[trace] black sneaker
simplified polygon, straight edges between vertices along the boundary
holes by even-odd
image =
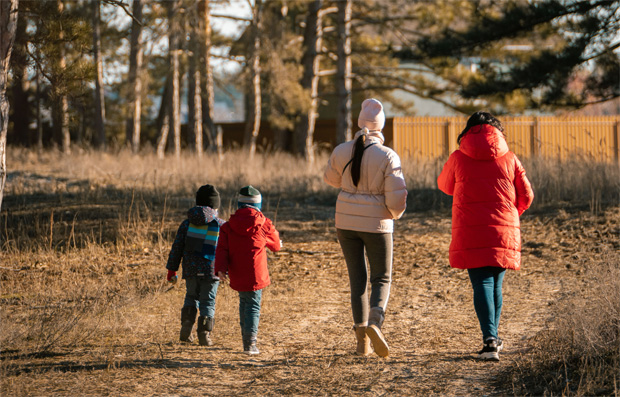
[[[499,361],[499,354],[498,354],[501,349],[502,348],[498,346],[503,346],[503,342],[501,342],[501,345],[499,344],[497,338],[490,337],[485,340],[482,350],[478,352],[478,359],[492,361]]]

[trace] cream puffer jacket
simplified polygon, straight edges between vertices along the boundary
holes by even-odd
[[[383,145],[384,139],[383,134],[378,131],[369,131],[365,129],[356,133],[354,139],[339,145],[334,149],[324,172],[324,181],[331,186],[342,189],[338,196],[336,207],[335,226],[340,229],[378,233],[393,233],[393,220],[401,217],[406,208],[407,191],[398,155],[391,149]],[[367,135],[361,166],[360,179],[357,187],[353,184],[351,176],[351,166],[346,166],[352,158],[356,139],[363,134]]]

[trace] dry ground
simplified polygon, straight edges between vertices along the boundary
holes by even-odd
[[[392,349],[388,358],[353,356],[354,342],[349,304],[347,272],[333,231],[332,207],[280,206],[276,225],[283,234],[284,250],[270,255],[271,286],[265,289],[259,334],[260,355],[251,358],[242,354],[235,292],[222,284],[218,296],[213,348],[177,343],[184,284],[171,289],[164,281],[167,246],[118,251],[111,247],[52,254],[2,254],[0,274],[3,331],[16,334],[0,350],[0,394],[7,396],[44,395],[349,395],[511,395],[513,385],[497,383],[498,374],[518,364],[521,355],[527,354],[529,338],[549,325],[553,304],[567,294],[577,294],[586,286],[584,276],[593,257],[610,252],[618,259],[619,208],[613,208],[596,217],[586,212],[557,211],[526,215],[523,219],[523,270],[506,274],[501,332],[506,346],[500,363],[482,363],[472,359],[481,342],[466,271],[451,269],[446,259],[450,236],[449,212],[408,213],[397,223],[392,291],[384,331]],[[44,277],[49,288],[75,290],[99,283],[116,283],[94,307],[97,315],[62,332],[78,334],[54,345],[43,354],[25,348],[18,336],[33,334],[22,328],[33,324],[44,327],[36,318],[53,312],[54,302],[27,304],[28,283],[35,284]]]

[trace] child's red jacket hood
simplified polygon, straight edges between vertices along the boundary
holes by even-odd
[[[221,228],[216,252],[215,267],[215,273],[220,272],[228,273],[231,288],[237,291],[255,291],[264,288],[270,284],[269,271],[268,273],[266,248],[276,252],[281,248],[279,234],[269,219],[260,211],[250,207],[238,209]]]

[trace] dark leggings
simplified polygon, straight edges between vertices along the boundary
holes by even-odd
[[[337,229],[337,234],[344,256],[348,270],[351,292],[351,306],[355,325],[363,326],[367,325],[370,308],[379,307],[385,311],[389,297],[391,282],[393,241],[391,233],[374,233]],[[367,255],[370,272],[370,280],[371,288],[370,299],[368,298],[367,287],[369,276],[366,261]]]

